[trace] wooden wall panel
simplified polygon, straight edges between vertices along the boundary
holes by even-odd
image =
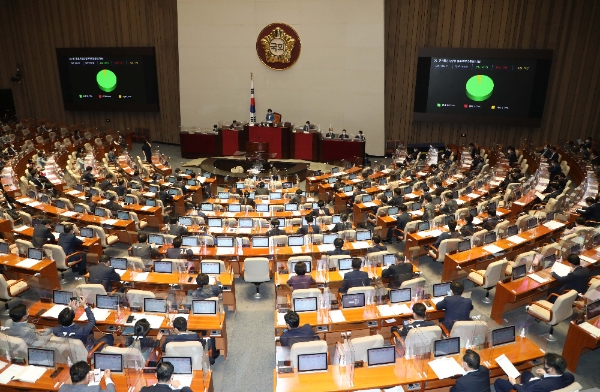
[[[385,87],[386,139],[397,139],[409,142],[444,141],[463,145],[472,141],[488,146],[496,143],[519,145],[524,142],[540,144],[547,140],[556,143],[563,141],[591,136],[600,141],[600,56],[600,35],[597,30],[600,25],[600,1],[591,0],[385,0]],[[553,64],[546,101],[544,117],[540,128],[510,127],[506,126],[412,122],[417,56],[420,47],[528,49],[550,49],[554,51]],[[461,133],[467,133],[467,138],[460,137]]]
[[[76,124],[92,125],[104,129],[132,130],[137,127],[150,128],[153,141],[179,143],[180,108],[177,23],[177,2],[173,0],[35,0],[0,0],[0,46],[3,58],[0,62],[0,88],[12,88],[18,117],[36,117]],[[84,112],[64,111],[55,51],[59,47],[155,47],[157,64],[160,112]],[[17,63],[21,65],[23,76],[22,84],[14,84],[9,79],[15,72]]]

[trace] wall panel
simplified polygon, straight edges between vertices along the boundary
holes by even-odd
[[[35,117],[61,121],[71,124],[83,123],[101,128],[123,130],[139,127],[150,128],[152,140],[175,143],[179,141],[180,114],[179,109],[179,75],[177,37],[177,2],[170,0],[22,0],[18,1],[0,0],[0,46],[3,56],[0,66],[0,88],[12,88],[18,116],[22,118]],[[156,47],[160,112],[77,112],[64,110],[55,53],[56,47]],[[21,65],[23,75],[22,84],[10,83],[10,76],[14,75],[17,63]]]
[[[600,61],[600,34],[596,31],[600,23],[600,2],[592,0],[494,0],[386,0],[385,35],[386,62],[385,79],[386,138],[408,141],[442,141],[463,144],[473,141],[488,146],[496,143],[519,145],[523,142],[542,143],[547,140],[553,142],[581,138],[590,135],[600,138],[600,72],[597,65]],[[550,79],[544,117],[540,128],[509,127],[505,126],[412,122],[417,55],[419,47],[492,48],[519,49],[554,49],[553,67]],[[461,133],[467,133],[466,138],[459,137]]]

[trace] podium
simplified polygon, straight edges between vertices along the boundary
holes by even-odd
[[[296,159],[300,159],[310,161],[317,161],[319,156],[319,145],[320,133],[314,130],[312,130],[307,133],[300,131],[292,132],[291,145],[291,158]]]
[[[245,129],[248,133],[248,140],[252,142],[263,142],[268,143],[271,155],[272,158],[279,159],[286,159],[290,158],[290,137],[291,131],[290,127],[270,127],[255,125],[253,126],[245,125]]]

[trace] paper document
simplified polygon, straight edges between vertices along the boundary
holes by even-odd
[[[26,203],[30,201],[32,199],[27,198],[29,197],[26,197],[22,198],[16,199],[17,202],[22,203]]]
[[[473,193],[469,193],[467,196],[472,199],[474,198],[478,198],[480,195]]]
[[[423,215],[423,211],[419,210],[414,211],[408,212],[409,215],[414,216],[421,216]]]
[[[106,219],[102,221],[103,224],[108,225],[114,225],[119,221],[116,219]]]
[[[43,367],[34,366],[30,365],[28,366],[12,365],[0,375],[0,383],[6,384],[12,380],[12,379],[24,382],[35,383],[39,378],[43,376],[47,369]]]
[[[390,388],[386,389],[383,390],[386,392],[404,392],[404,390],[402,386],[400,385]]]
[[[520,373],[516,368],[510,361],[506,356],[507,355],[503,354],[502,355],[496,358],[495,359],[496,362],[508,376],[517,379],[520,375]]]
[[[579,255],[579,257],[580,259],[589,263],[593,264],[597,262],[597,260],[591,258],[586,256]]]
[[[525,204],[525,203],[517,201],[514,201],[513,204],[518,204],[516,205],[524,206]]]
[[[471,222],[475,225],[479,225],[484,222],[482,221],[478,218],[477,217],[473,217],[473,222]]]
[[[555,220],[551,220],[553,221],[545,222],[543,225],[549,229],[551,230],[555,230],[563,227],[564,225],[564,224]]]
[[[235,253],[235,248],[233,247],[218,247],[216,251],[216,255],[230,255]]]
[[[71,211],[66,211],[60,214],[63,216],[70,217],[72,217],[78,214],[77,212]]]
[[[461,199],[456,199],[457,204],[460,205],[465,204],[465,201]]]
[[[111,312],[109,309],[94,308],[93,307],[92,312],[94,314],[94,318],[98,321],[105,321],[109,316]],[[88,314],[84,313],[78,318],[78,321],[87,321],[88,319],[87,315]]]
[[[545,283],[549,281],[549,279],[543,278],[536,274],[530,274],[526,276],[537,282],[541,284]]]
[[[429,362],[429,365],[433,370],[439,379],[443,379],[452,377],[458,374],[462,375],[466,374],[464,370],[458,363],[454,358],[448,357],[440,358],[433,361]]]
[[[150,327],[153,329],[158,329],[161,327],[162,323],[165,319],[165,317],[161,315],[156,315],[140,313],[133,313],[131,314],[135,317],[134,318],[131,323],[125,323],[126,326],[133,326],[135,323],[137,321],[145,318],[150,323]]]
[[[501,182],[499,181],[490,181],[490,185],[495,186],[501,185],[500,184]]]
[[[391,306],[387,305],[378,305],[377,308],[379,312],[379,314],[383,317],[392,317],[396,315]]]
[[[23,260],[16,264],[16,266],[23,268],[30,268],[41,262],[42,260],[26,258],[26,259]]]
[[[302,252],[302,247],[300,246],[292,246],[291,249],[292,249],[292,253],[297,254],[303,253]]]
[[[544,200],[546,196],[543,194],[539,192],[535,192],[535,194],[539,199],[543,201]]]
[[[110,201],[106,199],[99,201],[97,204],[105,205],[106,204]]]
[[[503,251],[503,249],[495,245],[491,244],[484,246],[483,249],[493,254],[499,253]]]
[[[180,388],[186,387],[190,387],[193,379],[193,375],[188,375],[178,374],[173,376],[173,380],[175,380],[179,382],[178,390]]]
[[[127,270],[119,269],[115,269],[115,273],[116,271],[119,275],[120,276],[122,277],[123,275]]]
[[[345,322],[346,320],[341,310],[333,310],[329,312],[330,318],[332,323],[338,323]]]
[[[284,320],[285,313],[283,313],[277,312],[277,325],[286,325],[285,318]]]
[[[396,304],[392,306],[392,309],[395,315],[401,315],[408,314],[412,314],[412,310],[405,304]]]
[[[515,235],[507,238],[507,240],[515,244],[519,244],[526,241],[526,240],[521,237],[517,235]]]
[[[63,309],[67,307],[68,306],[60,304],[56,304],[53,306],[43,314],[44,317],[55,318],[57,318],[59,314]]]
[[[133,280],[136,281],[143,281],[147,280],[148,276],[149,276],[149,272],[139,272],[141,273],[137,273]]]
[[[335,248],[336,247],[332,244],[320,244],[322,245],[318,245],[319,252],[323,253],[334,250]]]
[[[353,249],[366,249],[370,246],[369,245],[367,241],[357,241],[357,242],[352,243]]]
[[[546,188],[546,186],[540,185],[539,185],[535,187],[535,191],[539,192],[543,192]]]
[[[29,226],[25,225],[23,225],[13,229],[15,231],[20,232],[24,230],[29,228]]]
[[[571,271],[570,267],[564,264],[560,263],[555,263],[552,265],[551,272],[557,273],[555,274],[559,276],[563,277],[567,276]]]
[[[73,195],[78,195],[80,192],[77,190],[71,190],[65,193],[68,193],[66,194]]]
[[[373,202],[365,202],[367,203],[363,203],[364,207],[374,207],[377,205]]]
[[[153,206],[143,206],[141,209],[141,210],[146,211],[150,210],[152,207]]]
[[[441,296],[437,297],[433,297],[431,298],[431,302],[435,304],[436,305],[446,297],[444,296]]]
[[[403,196],[406,198],[409,199],[419,198],[418,197],[416,194],[413,193],[409,193]]]
[[[599,337],[600,335],[600,328],[597,327],[587,322],[580,324],[579,326],[589,333],[595,337]]]
[[[36,207],[42,204],[41,202],[35,201],[36,202],[27,203],[28,206],[32,207]]]

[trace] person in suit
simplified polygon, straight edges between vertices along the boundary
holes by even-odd
[[[127,336],[125,343],[125,347],[133,347],[139,349],[143,356],[147,358],[149,353],[155,348],[159,347],[159,342],[152,338],[147,336],[150,330],[150,324],[148,320],[143,318],[136,321],[134,325],[134,332],[132,336]]]
[[[366,193],[363,189],[363,185],[360,183],[356,185],[356,190],[353,194],[351,198],[351,203],[354,204],[356,196],[361,195],[365,195]]]
[[[440,213],[445,214],[454,214],[458,208],[458,204],[456,200],[453,199],[453,195],[452,192],[448,192],[445,196],[445,201],[443,204],[443,206],[439,209]]]
[[[336,223],[334,227],[330,232],[335,233],[341,231],[348,230],[352,229],[352,223],[348,222],[349,216],[347,213],[344,213],[340,215],[340,222]]]
[[[297,189],[299,190],[296,190],[295,195],[291,198],[290,203],[295,203],[299,205],[300,206],[303,202],[302,190],[301,189]]]
[[[390,205],[394,206],[398,206],[403,203],[404,199],[402,195],[402,191],[401,188],[397,187],[393,189],[393,195],[389,203]]]
[[[461,235],[467,237],[471,236],[478,230],[476,226],[473,223],[474,217],[470,215],[467,215],[464,219],[466,223],[461,227],[460,231]]]
[[[542,158],[547,158],[549,157],[552,150],[550,144],[546,143],[542,149],[537,151],[537,153],[539,153]]]
[[[84,173],[82,174],[81,178],[81,182],[90,186],[95,186],[96,182],[96,180],[93,174],[92,173],[93,168],[91,166],[87,166]]]
[[[108,173],[105,178],[101,182],[99,185],[99,188],[104,192],[106,192],[108,190],[112,190],[112,181],[113,177],[112,174]]]
[[[434,322],[425,320],[426,312],[426,306],[422,303],[415,303],[412,308],[413,316],[410,320],[406,320],[400,333],[401,337],[405,338],[408,334],[410,330],[414,328],[423,327],[433,326],[436,324]],[[397,332],[398,328],[397,326],[392,327],[392,331],[396,330]]]
[[[313,216],[309,214],[305,218],[307,224],[306,225],[302,225],[296,232],[297,234],[301,234],[306,235],[310,233],[308,232],[312,232],[313,234],[317,234],[321,233],[321,229],[320,229],[319,225],[313,224],[314,220]]]
[[[58,392],[97,392],[105,390],[111,392],[117,392],[114,383],[111,378],[111,372],[108,368],[103,371],[104,380],[105,378],[106,389],[104,389],[99,385],[89,385],[94,379],[93,373],[87,362],[83,361],[79,361],[72,365],[69,370],[72,384],[63,383]]]
[[[272,109],[269,108],[267,112],[266,117],[265,119],[267,124],[273,124],[274,120],[274,115]]]
[[[554,180],[554,178],[562,172],[560,165],[557,158],[554,158],[550,166],[548,168],[549,176],[550,180]]]
[[[148,242],[148,234],[141,232],[138,235],[138,243],[133,244],[131,248],[131,252],[132,256],[141,258],[145,264],[151,262],[153,257],[158,257],[158,250],[153,248]]]
[[[178,236],[186,235],[189,234],[187,228],[178,224],[178,217],[174,215],[170,217],[169,224],[169,230],[168,234]]]
[[[111,146],[109,151],[107,155],[107,160],[111,163],[117,163],[117,157],[116,148],[115,146]]]
[[[490,231],[494,230],[496,227],[501,221],[501,220],[498,216],[497,218],[497,213],[495,209],[490,209],[492,210],[488,210],[488,217],[485,221],[482,226],[483,229]]]
[[[344,240],[341,238],[336,238],[333,243],[335,249],[327,252],[327,255],[331,256],[334,255],[350,255],[350,251],[348,250],[343,250]]]
[[[561,283],[561,285],[550,290],[549,293],[561,294],[565,291],[571,290],[575,290],[580,294],[584,294],[588,289],[588,283],[590,279],[590,270],[581,266],[579,255],[571,254],[566,258],[569,263],[572,271],[565,276],[561,276],[553,272],[551,273],[553,278],[557,281]]]
[[[305,125],[303,127],[303,131],[305,132],[309,132],[310,128],[310,121],[306,121]]]
[[[469,146],[470,154],[470,155],[472,159],[476,156],[475,155],[479,150],[475,147],[474,143],[469,143],[468,148]]]
[[[546,189],[550,192],[546,192],[542,201],[540,202],[547,203],[551,200],[549,199],[553,198],[556,199],[562,192],[562,191],[558,182],[557,181],[554,181],[550,182],[548,187],[551,189]]]
[[[316,281],[312,277],[311,275],[306,275],[307,269],[305,262],[299,262],[295,264],[294,271],[296,275],[289,278],[287,282],[287,286],[292,288],[292,290],[299,289],[306,289],[312,286],[316,285]]]
[[[193,256],[193,251],[189,248],[185,250],[181,248],[182,244],[182,237],[177,237],[173,239],[173,248],[167,249],[166,256],[167,259],[185,259],[189,258]]]
[[[244,192],[241,199],[240,200],[240,204],[243,205],[247,205],[253,207],[251,208],[255,208],[256,204],[254,200],[255,199],[250,198],[250,192],[248,191],[244,191]],[[206,222],[206,217],[205,220]]]
[[[255,196],[268,196],[270,193],[269,189],[265,187],[265,183],[261,181],[260,181],[256,190],[255,191]]]
[[[600,222],[600,203],[597,202],[595,198],[590,196],[585,199],[585,201],[588,206],[584,208],[576,210],[577,214],[578,213],[586,219],[586,221],[591,220],[591,221]]]
[[[454,219],[448,222],[448,226],[449,230],[448,232],[444,232],[440,235],[436,241],[433,246],[436,249],[438,249],[442,241],[446,240],[447,239],[451,239],[460,238],[461,236],[460,232],[456,231],[457,223]]]
[[[446,297],[436,304],[436,309],[441,310],[445,310],[445,315],[442,322],[448,331],[451,331],[452,327],[456,321],[465,321],[469,320],[470,312],[473,308],[472,300],[469,298],[463,298],[462,295],[464,288],[463,284],[457,281],[452,282],[450,287],[453,295]]]
[[[429,194],[428,194],[424,196],[424,201],[425,199],[426,203],[424,207],[424,211],[423,215],[421,219],[423,221],[430,221],[434,219],[436,215],[436,208],[431,195]]]
[[[333,129],[331,126],[325,136],[325,138],[330,139],[334,139],[335,137],[335,133],[334,135]]]
[[[389,279],[388,287],[393,289],[394,288],[399,288],[404,281],[412,279],[413,273],[413,264],[407,261],[403,252],[397,252],[395,255],[395,264],[391,265],[387,268],[382,270],[382,277]]]
[[[315,333],[313,329],[309,324],[305,324],[301,327],[299,327],[300,321],[300,317],[297,312],[290,310],[284,315],[284,317],[288,330],[284,332],[280,337],[280,345],[286,347],[290,347],[297,342],[304,342],[320,340],[319,336]]]
[[[411,221],[411,216],[407,212],[408,208],[405,204],[401,204],[398,206],[400,213],[396,218],[396,228],[403,231],[407,223]],[[392,242],[393,227],[390,227],[388,230],[385,242],[390,243]]]
[[[113,282],[120,282],[120,275],[110,265],[110,256],[105,254],[100,256],[99,263],[90,267],[89,274],[89,283],[94,284],[102,284],[105,288],[107,292],[111,291]]]
[[[108,198],[109,202],[105,204],[105,208],[109,209],[113,215],[113,216],[117,216],[118,211],[123,210],[122,206],[115,201],[116,197],[113,195]]]
[[[127,187],[125,186],[125,182],[123,179],[119,179],[118,182],[117,186],[115,189],[116,192],[119,197],[124,197]]]
[[[465,372],[465,374],[457,379],[455,385],[451,387],[450,392],[491,392],[490,383],[490,377],[488,368],[484,366],[480,366],[480,357],[478,353],[468,348],[463,356],[462,366]]]
[[[34,228],[33,232],[32,243],[35,248],[42,248],[44,244],[51,243],[55,243],[55,238],[51,230],[51,225],[50,227],[51,221],[48,219],[42,219],[40,224],[37,224]]]
[[[544,362],[543,369],[537,369],[534,376],[533,372],[526,371],[521,374],[521,383],[517,383],[515,378],[509,377],[508,381],[501,378],[496,379],[494,386],[496,392],[508,392],[512,390],[519,392],[547,392],[561,389],[571,384],[575,381],[573,374],[566,371],[566,361],[562,356],[554,353],[546,353],[544,357]],[[535,380],[530,380],[535,377],[539,378]]]
[[[313,210],[311,214],[315,217],[322,216],[330,216],[331,214],[329,208],[325,207],[325,203],[324,200],[319,200],[318,204],[318,208]]]
[[[165,337],[165,339],[162,348],[163,353],[166,352],[166,347],[169,342],[184,342],[188,341],[201,342],[204,347],[206,342],[195,332],[191,332],[187,331],[187,320],[183,317],[176,317],[173,321],[173,328],[171,333]],[[220,351],[216,347],[216,339],[212,337],[209,339],[211,354],[209,360],[212,366],[215,361],[220,355]],[[202,335],[206,334],[203,330]]]
[[[10,319],[6,321],[3,332],[10,336],[22,338],[29,347],[41,347],[47,342],[52,331],[50,328],[37,333],[35,324],[28,323],[29,315],[26,305],[22,304],[19,304],[10,309],[9,315]]]
[[[339,139],[345,140],[343,139],[349,139],[349,135],[348,135],[346,130],[344,128],[339,136]]]
[[[73,271],[77,270],[77,271],[80,276],[85,275],[86,271],[86,253],[82,252],[77,252],[77,246],[83,245],[83,241],[76,236],[73,232],[73,224],[66,224],[64,227],[64,233],[60,233],[58,240],[58,245],[62,247],[64,252],[67,257],[66,261],[69,262],[75,261],[81,258],[81,261],[72,267]]]
[[[198,288],[195,290],[188,290],[187,295],[192,297],[192,299],[201,300],[213,297],[216,297],[220,295],[223,289],[222,285],[218,284],[210,285],[210,279],[208,274],[201,273],[197,276],[196,281]]]
[[[364,141],[365,139],[362,129],[361,131],[360,129],[357,135],[356,134],[354,139],[357,140]]]
[[[92,347],[100,342],[104,342],[112,346],[114,342],[114,338],[112,334],[107,334],[96,341],[92,332],[96,323],[95,316],[83,297],[81,297],[77,300],[71,300],[68,307],[64,308],[58,315],[58,325],[53,328],[52,333],[58,337],[66,337],[80,340],[85,346],[89,342],[93,343]],[[88,320],[85,324],[74,324],[76,309],[82,305]]]
[[[342,293],[346,293],[349,288],[363,286],[367,286],[371,284],[371,281],[367,272],[360,270],[362,263],[362,259],[358,258],[352,258],[352,271],[350,271],[345,274],[339,291]]]
[[[191,388],[184,386],[183,388],[179,389],[180,384],[178,380],[173,379],[174,367],[170,362],[161,362],[156,368],[157,381],[158,381],[155,385],[149,386],[145,386],[141,388],[140,392],[193,392]]]
[[[583,147],[588,148],[586,149],[591,149],[592,147],[592,139],[591,137],[587,137],[584,142]]]
[[[372,237],[373,246],[367,249],[367,253],[372,253],[376,252],[385,251],[387,250],[387,246],[381,244],[381,239],[380,235],[376,234]]]
[[[518,163],[518,158],[514,149],[514,147],[510,146],[508,146],[507,151],[507,159],[509,163],[509,165],[513,166]]]
[[[142,151],[145,157],[146,162],[152,164],[152,154],[151,145],[148,141],[144,139],[142,142]]]
[[[272,219],[270,223],[271,223],[271,229],[266,232],[266,236],[270,237],[271,236],[284,235],[286,234],[285,230],[279,229],[280,223],[279,219]]]

